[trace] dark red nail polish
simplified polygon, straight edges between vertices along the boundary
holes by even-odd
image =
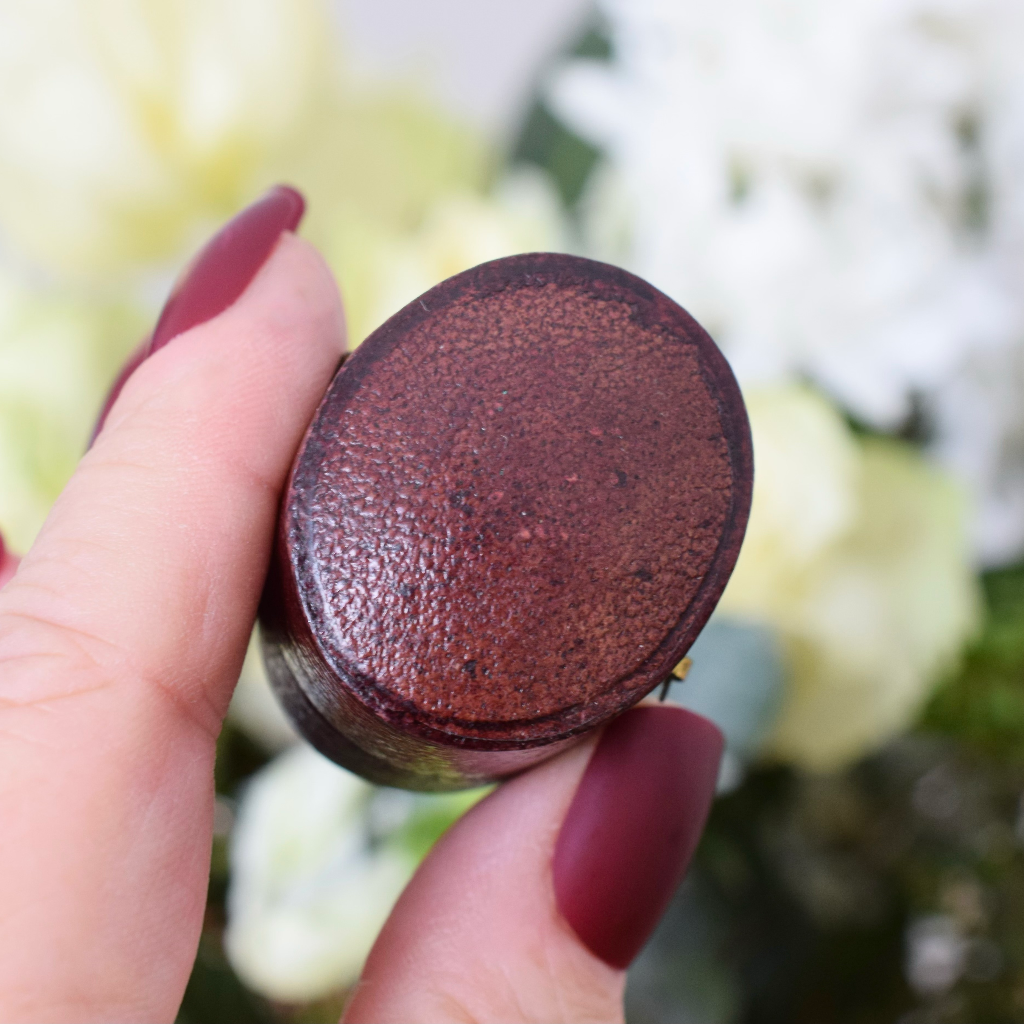
[[[2,535],[0,533],[0,587],[2,587],[14,574],[18,566],[20,559],[6,548]]]
[[[221,229],[199,254],[165,304],[150,341],[148,354],[155,352],[176,336],[218,315],[238,299],[266,260],[283,232],[295,230],[303,216],[305,205],[302,195],[289,186],[275,186],[263,197],[238,214]]]
[[[89,444],[93,443],[119,393],[130,376],[145,359],[180,334],[211,319],[232,305],[241,295],[270,255],[282,233],[296,229],[304,213],[305,201],[298,191],[288,186],[275,186],[268,193],[235,216],[203,248],[172,292],[162,311],[152,335],[133,354],[125,365],[107,397]]]
[[[554,887],[558,908],[584,944],[599,958],[619,969],[626,968],[647,940],[667,906],[694,853],[713,800],[723,745],[722,735],[713,723],[682,708],[643,706],[628,711],[608,726],[589,762],[558,837],[553,862]]]

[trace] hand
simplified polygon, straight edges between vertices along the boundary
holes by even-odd
[[[198,260],[155,330],[153,351],[125,383],[100,433],[20,566],[0,550],[0,673],[0,907],[0,1019],[14,1021],[171,1020],[177,1011],[195,955],[205,906],[213,814],[215,743],[243,658],[265,573],[279,498],[293,454],[344,348],[343,317],[333,278],[318,254],[257,203],[224,230]],[[712,798],[722,739],[711,724],[677,708],[645,707],[628,713],[606,731],[595,755],[595,739],[507,783],[471,811],[439,843],[403,894],[370,957],[345,1014],[350,1021],[621,1020],[624,969],[653,927],[691,855]],[[262,234],[245,229],[262,216]]]

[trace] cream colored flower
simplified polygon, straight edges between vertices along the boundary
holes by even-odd
[[[351,266],[355,259],[345,260],[339,271],[350,322],[350,338],[356,343],[409,302],[448,277],[486,261],[522,252],[566,250],[569,235],[560,202],[548,178],[540,172],[523,170],[502,179],[489,197],[465,190],[444,196],[433,205],[418,230],[389,236],[379,233],[373,243],[349,252],[358,256],[361,267]]]
[[[142,336],[142,318],[130,309],[27,287],[0,270],[0,531],[14,550],[24,552],[32,542],[52,504],[83,454],[109,383],[134,343]]]
[[[748,540],[720,606],[723,613],[769,623],[780,631],[789,663],[788,693],[766,748],[771,754],[813,768],[830,769],[866,752],[907,727],[934,685],[954,667],[979,618],[979,594],[969,561],[965,502],[958,488],[911,449],[892,441],[856,438],[824,401],[797,388],[750,393],[748,401],[755,447],[756,480]]]
[[[473,192],[484,178],[485,148],[477,138],[412,95],[381,88],[359,89],[345,78],[323,0],[185,0],[171,4],[150,0],[0,0],[0,231],[13,260],[36,261],[65,284],[45,292],[24,287],[5,274],[0,281],[0,527],[16,549],[26,549],[84,448],[102,398],[128,351],[148,328],[147,318],[86,297],[80,280],[72,293],[66,277],[90,278],[88,287],[101,292],[136,290],[138,274],[178,264],[225,218],[275,179],[292,180],[307,192],[311,210],[302,229],[351,275],[354,295],[369,266],[376,290],[383,264],[369,258],[420,227],[426,212],[443,194]]]
[[[52,272],[95,280],[176,266],[225,220],[275,181],[284,180],[301,187],[310,203],[302,231],[325,251],[332,265],[358,268],[376,239],[417,230],[430,206],[446,193],[481,188],[489,159],[480,138],[410,91],[357,83],[351,76],[325,0],[43,0],[37,3],[0,0],[0,226],[14,249]]]
[[[129,0],[0,0],[0,225],[18,249],[47,267],[71,274],[96,276],[179,255],[267,184],[268,165],[305,130],[316,99],[327,81],[330,23],[321,0]]]
[[[741,614],[771,608],[787,595],[801,594],[807,574],[825,551],[851,528],[857,516],[856,494],[859,466],[858,444],[834,409],[821,397],[808,389],[751,390],[744,395],[755,444],[755,479],[754,504],[741,555],[721,607]]]

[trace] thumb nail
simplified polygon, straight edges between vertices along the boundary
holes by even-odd
[[[591,952],[610,965],[624,970],[639,952],[663,914],[694,853],[713,801],[723,746],[723,736],[713,723],[680,707],[641,706],[627,712],[607,726],[584,773],[557,840],[553,864],[555,899],[562,915]]]

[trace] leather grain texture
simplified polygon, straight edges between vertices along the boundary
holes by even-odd
[[[739,551],[750,503],[752,468],[749,430],[739,390],[724,359],[702,328],[669,298],[623,270],[576,257],[534,253],[487,263],[438,285],[387,322],[357,349],[333,380],[298,453],[286,493],[263,617],[278,689],[298,686],[325,722],[374,757],[403,762],[400,774],[445,751],[430,772],[459,771],[457,751],[523,751],[568,740],[631,705],[664,680],[698,634],[721,594]]]

